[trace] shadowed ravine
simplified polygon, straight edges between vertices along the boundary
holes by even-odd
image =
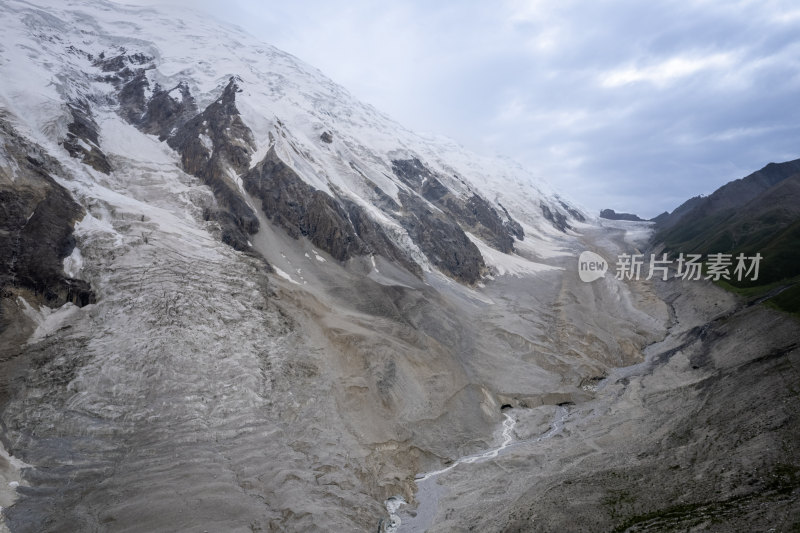
[[[496,458],[509,448],[522,444],[539,442],[550,438],[560,432],[563,428],[569,413],[568,409],[564,406],[559,406],[554,415],[553,421],[548,431],[537,437],[514,442],[513,434],[517,419],[507,412],[503,413],[505,419],[502,424],[501,445],[486,451],[461,457],[444,468],[417,475],[416,480],[418,490],[415,497],[418,502],[417,510],[413,515],[407,511],[398,512],[406,502],[400,496],[389,498],[385,503],[389,518],[382,521],[379,531],[389,533],[423,533],[432,525],[436,515],[439,499],[446,486],[436,481],[441,475],[463,464],[471,464]]]

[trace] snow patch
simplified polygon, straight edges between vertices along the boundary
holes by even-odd
[[[88,212],[75,226],[74,233],[80,236],[91,237],[95,236],[99,233],[108,235],[114,237],[114,246],[118,248],[123,246],[124,242],[122,235],[114,229],[110,222],[106,218],[100,219]]]
[[[563,241],[558,237],[548,236],[540,232],[529,226],[523,226],[525,233],[525,239],[521,241],[515,241],[514,245],[519,254],[528,257],[533,257],[541,259],[551,259],[561,257],[570,256],[574,253],[566,248]]]
[[[300,285],[300,283],[295,280],[287,273],[277,267],[273,266],[275,272],[278,276],[287,280],[291,283],[298,285]]]
[[[17,297],[23,306],[23,313],[32,321],[36,324],[36,329],[28,340],[28,344],[32,344],[52,334],[62,327],[65,321],[69,319],[82,309],[69,302],[56,309],[52,309],[46,306],[41,306],[38,310],[33,307],[22,297]]]
[[[480,239],[468,232],[467,235],[473,243],[477,246],[487,265],[494,269],[497,275],[502,276],[506,275],[520,277],[545,271],[552,270],[563,270],[562,268],[552,266],[542,263],[538,263],[515,254],[507,254],[494,249],[487,245]]]
[[[183,95],[182,87],[180,85],[172,89],[168,94],[172,99],[179,103],[182,103],[184,99],[184,93]]]
[[[83,267],[83,258],[79,248],[75,246],[70,255],[64,258],[63,267],[65,274],[70,278],[78,278],[80,271]]]
[[[133,126],[124,122],[117,114],[106,113],[98,121],[104,152],[109,155],[113,154],[135,160],[145,160],[149,163],[164,165],[172,165],[177,164],[177,156],[166,144],[161,142],[154,136],[148,135],[141,132]]]
[[[5,144],[0,140],[0,162],[0,169],[5,171],[10,178],[13,183],[16,179],[17,175],[19,171],[19,167],[15,159],[8,156],[5,148]]]
[[[213,143],[211,139],[205,134],[201,133],[200,135],[199,133],[199,139],[203,145],[208,151],[210,157],[213,153]]]
[[[21,471],[26,468],[31,468],[31,465],[27,464],[16,457],[8,453],[0,441],[0,465],[5,465],[0,468],[0,501],[5,505],[9,506],[13,504],[17,497],[17,489],[23,482],[21,475]],[[0,532],[8,532],[2,516],[0,516]],[[0,507],[0,514],[4,508]]]

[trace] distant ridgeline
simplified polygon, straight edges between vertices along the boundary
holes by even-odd
[[[600,213],[600,217],[611,220],[645,221],[638,216],[639,215],[628,213],[618,213],[611,209],[603,209]]]
[[[737,255],[741,253],[750,256],[760,253],[762,257],[758,280],[744,279],[738,281],[733,277],[722,285],[743,295],[752,297],[769,296],[771,304],[788,311],[800,314],[800,249],[800,159],[783,163],[772,163],[744,178],[729,182],[708,196],[691,198],[671,213],[665,213],[655,218],[656,230],[653,237],[654,244],[663,243],[672,258],[681,253],[707,254],[718,253],[732,254],[734,263]]]

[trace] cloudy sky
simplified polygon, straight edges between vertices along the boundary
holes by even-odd
[[[480,153],[505,155],[516,159],[590,210],[608,207],[649,217],[673,208],[691,196],[709,193],[727,181],[742,177],[772,161],[800,158],[800,4],[793,0],[681,0],[468,0],[431,2],[418,0],[328,2],[324,1],[204,0],[193,4],[314,65],[355,94],[415,130],[443,134]]]

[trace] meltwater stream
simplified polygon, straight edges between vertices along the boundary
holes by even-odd
[[[462,464],[479,462],[498,457],[506,448],[514,447],[527,443],[533,443],[549,439],[563,429],[569,410],[564,406],[558,406],[551,426],[546,433],[534,438],[513,442],[513,431],[517,421],[507,413],[504,413],[502,436],[502,441],[500,445],[487,451],[466,456],[458,459],[445,468],[421,474],[416,477],[417,489],[416,498],[418,505],[415,516],[403,511],[402,517],[398,515],[398,511],[406,502],[400,497],[393,497],[386,500],[385,504],[389,517],[382,522],[379,531],[383,533],[424,533],[433,523],[436,513],[440,497],[445,488],[436,482],[436,478],[442,474]]]

